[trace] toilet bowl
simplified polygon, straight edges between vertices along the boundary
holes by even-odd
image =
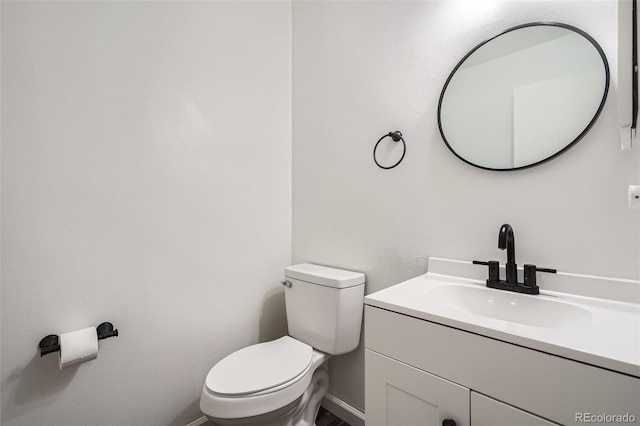
[[[358,347],[362,317],[364,292],[364,274],[309,264],[292,265],[285,269],[285,297],[289,335],[272,341],[253,345],[239,350],[222,359],[208,373],[202,391],[200,405],[202,411],[215,425],[274,426],[313,426],[322,400],[328,389],[329,381],[324,365],[331,356],[349,352]]]

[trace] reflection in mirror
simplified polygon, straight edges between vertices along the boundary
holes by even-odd
[[[477,167],[494,170],[516,170],[537,165],[564,152],[584,136],[596,120],[605,102],[609,84],[609,70],[606,58],[601,48],[589,35],[578,29],[564,24],[550,23],[532,23],[513,28],[479,45],[466,55],[454,69],[446,82],[441,95],[438,110],[438,124],[445,142],[451,151],[462,160]]]

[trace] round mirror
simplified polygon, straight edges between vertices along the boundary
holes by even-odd
[[[596,41],[583,31],[565,24],[551,23],[531,23],[512,28],[472,49],[455,67],[444,85],[438,107],[438,123],[441,135],[449,149],[462,160],[476,167],[493,170],[516,170],[540,164],[565,152],[585,135],[597,119],[605,102],[609,85],[609,67],[603,51]]]

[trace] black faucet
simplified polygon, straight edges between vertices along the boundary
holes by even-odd
[[[518,283],[517,274],[517,265],[515,259],[515,241],[513,229],[509,224],[503,224],[500,229],[498,239],[498,249],[507,250],[506,275],[506,281],[500,280],[499,261],[473,261],[474,264],[485,265],[489,267],[489,277],[486,281],[487,287],[491,288],[504,290],[528,294],[539,294],[539,288],[536,281],[536,272],[541,272],[556,273],[556,269],[540,268],[530,264],[524,265],[524,283]]]
[[[517,265],[515,259],[515,241],[513,229],[509,224],[504,224],[500,229],[498,239],[498,247],[503,250],[507,249],[506,276],[506,282],[509,284],[517,284]]]

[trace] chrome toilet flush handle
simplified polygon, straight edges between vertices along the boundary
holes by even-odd
[[[281,284],[288,288],[291,288],[292,287],[292,283],[290,281],[286,280],[282,281],[281,280]]]

